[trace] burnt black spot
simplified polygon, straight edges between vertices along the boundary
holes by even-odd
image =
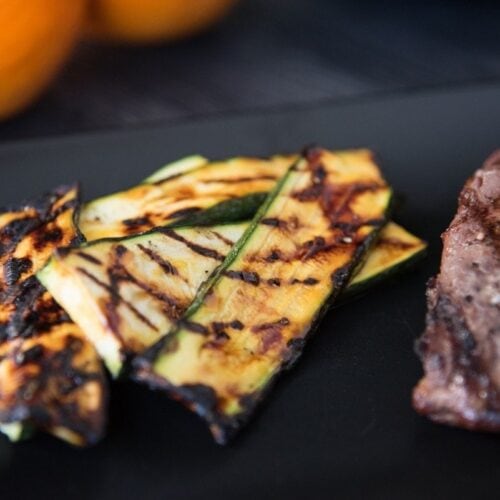
[[[281,255],[279,251],[277,250],[272,250],[270,253],[265,259],[268,262],[274,262],[281,259]]]
[[[255,272],[250,271],[246,271],[226,270],[223,274],[228,277],[232,279],[237,279],[249,284],[256,286],[260,285],[260,279],[259,275]]]
[[[312,240],[306,241],[303,245],[303,249],[299,252],[299,256],[304,260],[312,258],[318,254],[318,253],[323,252],[330,249],[330,245],[327,245],[325,238],[321,236],[315,236]]]
[[[312,277],[309,277],[304,280],[303,279],[303,284],[308,285],[314,285],[320,282],[316,279]]]
[[[278,278],[271,278],[267,280],[267,283],[271,286],[279,287],[281,284],[281,280]]]
[[[51,230],[46,230],[42,227],[40,231],[37,231],[34,245],[37,250],[41,250],[46,246],[50,244],[56,244],[60,242],[63,237],[63,233],[62,229],[58,228],[57,227]]]
[[[168,219],[175,218],[181,218],[190,216],[200,212],[202,209],[198,207],[189,207],[187,208],[181,209],[173,212],[168,215]]]
[[[97,265],[101,265],[103,264],[102,261],[95,257],[82,251],[77,251],[76,254],[77,255],[83,259],[93,264]]]
[[[28,258],[16,258],[12,257],[6,261],[4,265],[4,279],[7,286],[11,286],[17,283],[22,274],[32,269],[32,261]]]
[[[209,330],[203,325],[199,323],[195,322],[186,319],[184,320],[179,321],[179,326],[194,333],[197,333],[203,335],[209,335]]]
[[[215,390],[209,386],[201,384],[186,384],[179,387],[178,391],[182,398],[188,403],[193,406],[196,411],[205,416],[207,412],[211,413],[216,411],[217,405],[217,396]]]
[[[8,339],[8,324],[7,322],[3,322],[1,323],[0,324],[0,343],[3,342]]]
[[[215,259],[222,262],[226,258],[216,251],[212,249],[207,248],[192,242],[188,240],[173,230],[168,228],[160,228],[159,231],[169,237],[184,244],[193,251],[203,256]]]
[[[17,365],[20,366],[24,365],[28,363],[34,362],[40,358],[44,354],[44,349],[42,345],[37,344],[29,349],[24,351],[20,351],[16,353],[14,360]]]
[[[128,250],[124,245],[120,244],[114,247],[115,254],[119,257],[123,256],[124,254],[128,252]]]
[[[243,330],[244,326],[242,322],[238,320],[233,320],[230,324],[231,328],[238,330]]]
[[[331,280],[333,285],[335,289],[343,287],[349,277],[350,273],[350,267],[351,266],[347,265],[340,268],[331,274]]]
[[[142,227],[147,226],[151,224],[150,220],[148,216],[141,216],[141,217],[126,219],[123,220],[122,223],[125,226],[131,231],[142,228]]]

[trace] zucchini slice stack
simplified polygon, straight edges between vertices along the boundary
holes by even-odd
[[[288,171],[273,190],[246,231],[210,280],[202,288],[192,305],[174,329],[147,352],[135,359],[136,379],[165,390],[191,408],[207,421],[217,442],[225,443],[249,417],[278,374],[295,362],[302,350],[307,337],[329,306],[347,284],[351,275],[361,262],[385,223],[391,197],[391,189],[385,182],[368,151],[333,153],[317,148],[309,149]]]
[[[76,444],[89,444],[101,438],[106,417],[106,383],[99,356],[113,377],[126,373],[183,401],[207,421],[218,443],[225,443],[248,418],[277,375],[296,360],[309,333],[338,296],[351,298],[423,256],[426,244],[393,222],[387,222],[391,193],[368,149],[336,152],[311,147],[301,155],[279,155],[268,158],[241,157],[212,162],[201,156],[192,156],[167,165],[133,188],[92,201],[81,208],[77,230],[72,220],[77,204],[75,200],[61,227],[65,238],[52,238],[51,224],[38,223],[37,233],[51,241],[40,249],[16,220],[28,214],[30,207],[0,216],[1,256],[23,256],[17,248],[26,248],[34,258],[19,271],[35,298],[22,310],[12,298],[25,288],[7,286],[13,271],[5,271],[0,287],[0,431],[20,435],[25,427],[18,422],[31,423]],[[26,406],[25,387],[38,389],[31,409]],[[10,316],[24,318],[18,333],[13,336]],[[80,384],[69,388],[68,373]],[[7,234],[21,244],[14,247]],[[23,335],[24,329],[37,333]],[[76,189],[67,195],[76,198]]]

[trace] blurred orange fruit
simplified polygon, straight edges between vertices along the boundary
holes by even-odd
[[[90,0],[87,25],[87,32],[91,38],[116,42],[143,43],[150,43],[180,39],[197,33],[209,27],[221,18],[235,2],[235,0]]]
[[[0,0],[0,119],[6,118],[22,110],[35,100],[53,79],[68,56],[77,38],[84,19],[86,0]]]

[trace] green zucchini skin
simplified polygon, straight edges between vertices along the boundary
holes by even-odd
[[[133,361],[135,379],[157,389],[162,389],[186,405],[206,420],[217,442],[224,445],[247,421],[282,371],[293,365],[300,355],[307,339],[327,310],[344,288],[365,254],[376,240],[377,234],[386,222],[392,192],[384,182],[367,151],[336,155],[313,147],[293,166],[272,191],[243,236],[227,256],[223,264],[201,288],[196,298],[176,328],[145,353]],[[273,302],[273,290],[269,276],[270,263],[260,260],[275,238],[282,242],[284,249],[298,245],[300,257],[293,257],[294,253],[278,259],[277,273],[284,285],[278,302]],[[339,185],[338,177],[331,185],[330,175],[344,178],[348,202],[336,198],[335,192]],[[217,325],[224,325],[231,335],[225,332],[224,348],[217,344],[219,334]],[[288,279],[300,276],[302,269],[322,272],[314,278]],[[267,333],[254,336],[251,332],[259,332],[273,330],[277,347],[268,343]],[[282,227],[286,227],[296,218],[298,230],[281,235]],[[298,301],[306,305],[301,308],[282,306]],[[268,306],[274,314],[258,312]],[[321,219],[309,226],[317,217],[322,212]],[[372,198],[364,189],[375,193]],[[267,321],[255,324],[259,318]],[[340,216],[344,206],[349,207]],[[250,261],[254,267],[245,267]],[[222,313],[219,304],[225,304]],[[315,238],[302,240],[308,235]],[[330,281],[323,278],[330,275]]]
[[[253,218],[255,214],[267,197],[268,193],[254,193],[240,197],[223,201],[199,213],[193,215],[178,219],[166,226],[169,227],[185,227],[208,226],[216,226],[221,224],[247,221]]]
[[[293,161],[294,157],[281,155],[268,158],[240,157],[219,161],[209,162],[201,157],[189,157],[165,167],[151,176],[142,183],[127,190],[96,199],[86,204],[81,211],[79,222],[80,230],[88,241],[109,237],[124,237],[144,232],[152,228],[170,225],[210,225],[247,219],[252,216],[267,192],[271,189]]]
[[[337,305],[341,305],[359,296],[395,275],[409,269],[426,256],[428,244],[391,220],[382,230],[377,241],[361,266],[359,272],[355,273],[348,286],[343,292]]]

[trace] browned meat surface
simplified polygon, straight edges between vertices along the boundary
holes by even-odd
[[[427,293],[428,304],[427,327],[417,347],[424,365],[425,375],[414,390],[413,403],[416,410],[436,421],[473,430],[500,432],[500,150],[493,154],[466,184],[460,196],[458,212],[443,236],[444,247],[439,275],[431,280]]]

